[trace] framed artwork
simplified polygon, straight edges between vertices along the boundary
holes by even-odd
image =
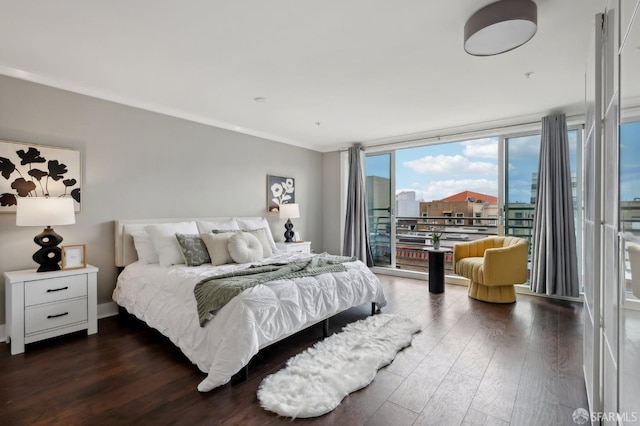
[[[78,269],[86,267],[86,249],[84,244],[79,244],[77,245],[71,245],[61,246],[62,257],[61,260],[61,269],[64,270]]]
[[[6,141],[0,141],[0,212],[15,212],[18,198],[23,197],[72,197],[75,201],[75,212],[80,211],[81,171],[81,158],[79,150]]]
[[[295,178],[267,175],[267,201],[268,206],[267,208],[269,212],[278,212],[280,204],[290,204],[295,203]]]

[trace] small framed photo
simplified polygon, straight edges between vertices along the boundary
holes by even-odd
[[[61,270],[67,270],[85,268],[86,266],[86,261],[85,244],[79,244],[77,245],[71,245],[61,246],[62,255],[61,266]]]

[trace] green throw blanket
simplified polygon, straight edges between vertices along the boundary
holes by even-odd
[[[346,271],[346,267],[342,263],[356,260],[355,257],[336,256],[323,253],[309,259],[284,263],[280,263],[249,267],[249,268],[206,278],[195,285],[194,292],[197,304],[200,325],[203,327],[210,312],[215,312],[221,308],[234,297],[246,289],[269,281],[319,275],[325,273]]]

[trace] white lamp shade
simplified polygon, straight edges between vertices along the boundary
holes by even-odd
[[[279,207],[279,215],[280,219],[285,219],[298,218],[300,217],[299,206],[298,204],[281,204]]]
[[[17,199],[16,226],[43,226],[66,225],[75,224],[74,199],[66,197],[59,198],[31,197],[21,197]]]

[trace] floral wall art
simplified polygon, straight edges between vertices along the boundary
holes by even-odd
[[[280,204],[290,204],[295,203],[295,182],[294,178],[275,176],[267,175],[267,188],[268,210],[270,212],[278,212]]]
[[[0,212],[15,212],[18,198],[23,197],[72,197],[75,201],[76,211],[80,211],[80,194],[81,186],[80,177],[81,171],[79,150],[53,147],[5,141],[0,141]]]

